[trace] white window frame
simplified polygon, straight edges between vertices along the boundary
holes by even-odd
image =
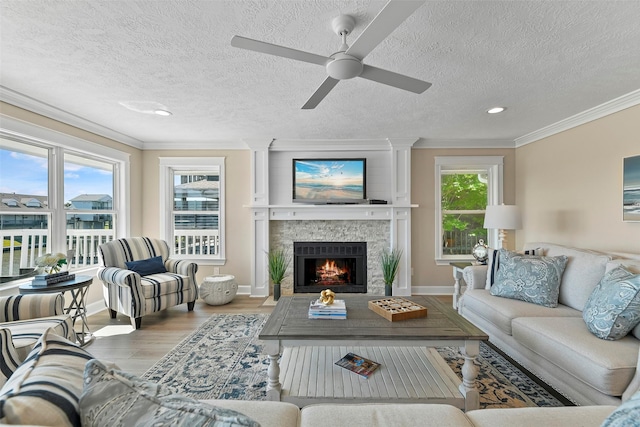
[[[453,262],[475,261],[472,255],[443,255],[442,238],[443,234],[442,221],[443,216],[442,209],[441,178],[444,171],[453,171],[461,173],[470,172],[486,171],[488,179],[487,186],[487,205],[501,204],[503,200],[503,156],[435,156],[435,163],[435,252],[435,260],[437,265],[447,265]],[[498,236],[498,230],[488,230],[488,246],[497,248]]]
[[[175,245],[169,244],[173,258],[193,260],[203,265],[222,265],[226,264],[225,251],[226,242],[225,236],[225,157],[159,157],[160,167],[159,166],[160,177],[160,218],[161,238],[168,242],[173,242],[174,237],[172,216],[173,208],[173,171],[215,172],[219,174],[219,206],[218,229],[220,244],[220,249],[218,255],[184,255],[174,254]]]
[[[64,154],[67,153],[108,163],[113,164],[113,210],[104,212],[114,214],[115,238],[129,236],[130,230],[130,154],[77,137],[16,119],[12,117],[0,114],[0,136],[22,143],[42,147],[48,149],[49,153],[48,207],[41,210],[42,214],[50,214],[50,251],[66,253],[66,240],[67,236],[66,223],[66,216],[67,212],[64,205]],[[91,265],[88,269],[97,268]]]

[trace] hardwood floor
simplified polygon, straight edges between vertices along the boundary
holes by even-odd
[[[107,309],[88,317],[89,328],[94,333],[95,339],[84,348],[96,358],[114,362],[123,370],[136,375],[141,375],[191,333],[212,315],[218,313],[271,313],[273,306],[263,305],[267,298],[254,298],[243,295],[238,295],[230,303],[220,306],[209,306],[201,300],[197,301],[193,312],[188,312],[185,304],[143,317],[141,329],[134,330],[126,316],[119,314],[116,319],[110,319]]]

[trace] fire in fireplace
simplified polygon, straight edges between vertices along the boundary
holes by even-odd
[[[366,293],[366,242],[294,242],[294,293],[314,293],[326,289],[330,289],[337,293]]]

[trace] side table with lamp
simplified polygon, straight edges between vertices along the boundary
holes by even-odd
[[[499,230],[498,235],[498,247],[503,249],[506,245],[506,234],[505,230],[516,230],[522,228],[522,224],[520,211],[518,207],[514,205],[502,205],[490,205],[486,206],[484,222],[484,228],[488,230]],[[463,272],[465,268],[473,265],[473,263],[467,262],[453,262],[449,264],[453,267],[454,284],[453,307],[457,309],[461,296],[460,287],[460,280],[463,276]],[[473,247],[472,254],[478,263],[485,263],[488,256],[488,247],[482,239]]]

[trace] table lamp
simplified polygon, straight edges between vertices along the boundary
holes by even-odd
[[[516,230],[521,228],[522,226],[520,211],[518,207],[514,205],[490,205],[486,207],[484,223],[484,228],[489,229],[499,229],[499,237],[500,247],[503,248],[506,246],[506,235],[505,230]]]

